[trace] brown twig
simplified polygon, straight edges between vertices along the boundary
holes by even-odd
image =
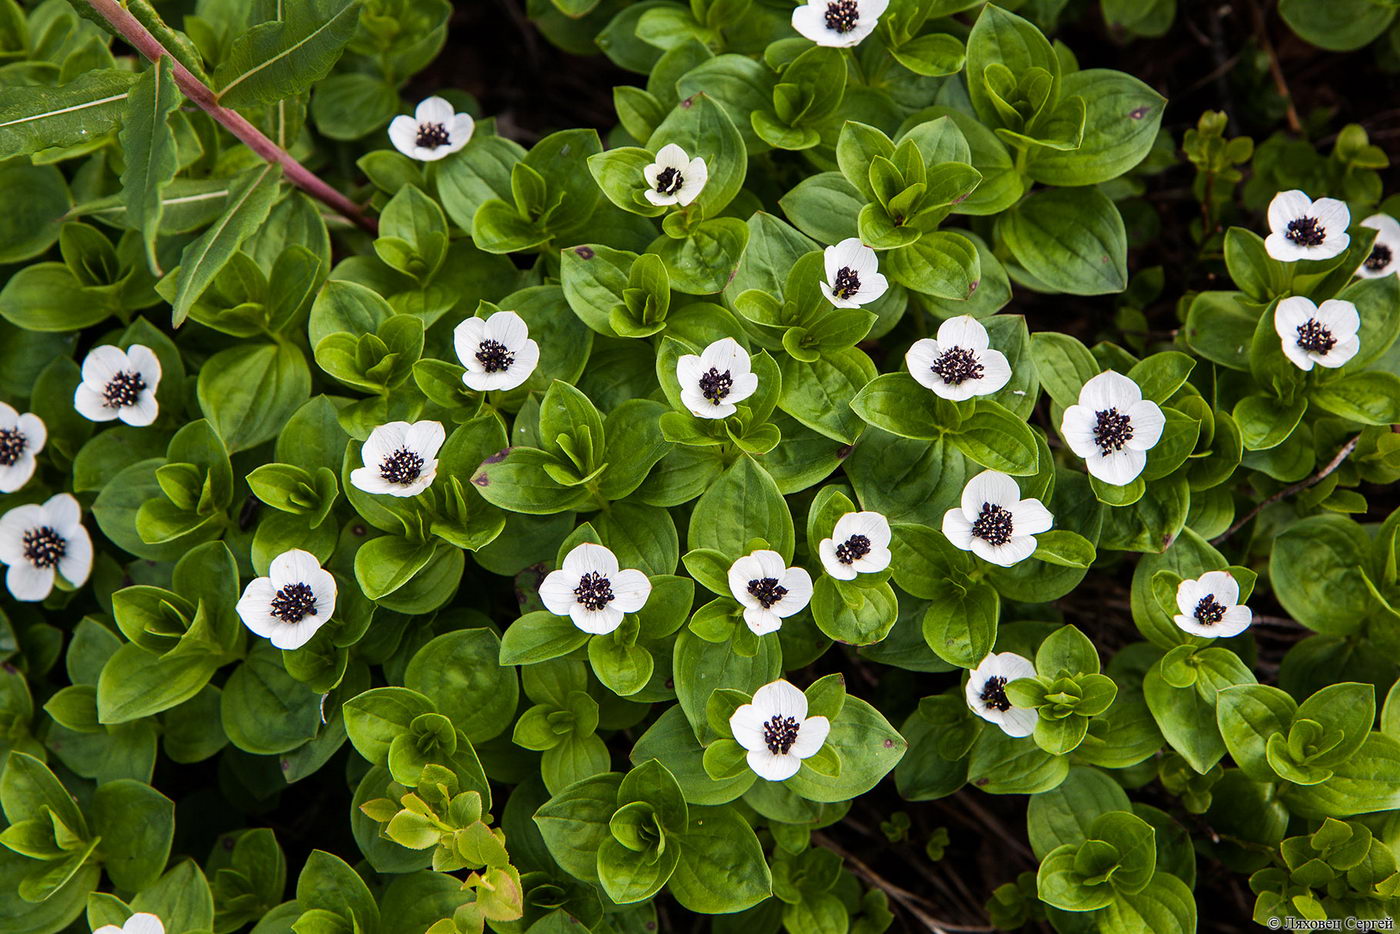
[[[90,5],[130,45],[154,64],[164,57],[171,60],[173,76],[182,93],[262,158],[280,166],[288,180],[371,234],[377,234],[377,220],[364,214],[359,206],[310,171],[237,112],[221,105],[213,91],[195,76],[168,51],[156,37],[116,0],[86,0]]]
[[[1361,436],[1357,434],[1342,447],[1329,463],[1316,473],[1270,496],[1258,504],[1243,517],[1230,526],[1225,532],[1210,541],[1217,546],[1250,521],[1267,506],[1300,492],[1314,485],[1336,470],[1355,448]]]
[[[1277,91],[1286,104],[1286,117],[1290,130],[1296,134],[1302,134],[1303,128],[1275,49],[1270,39],[1264,12],[1257,0],[1248,0],[1255,26],[1256,37],[1269,62],[1269,69]]]

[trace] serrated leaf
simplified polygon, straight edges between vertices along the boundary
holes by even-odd
[[[27,155],[49,148],[70,146],[96,138],[119,124],[126,110],[126,99],[136,76],[126,72],[104,69],[89,73],[76,80],[55,88],[24,86],[0,87],[0,161],[18,155]]]
[[[285,6],[285,19],[259,24],[235,40],[226,59],[215,72],[215,82],[220,103],[230,107],[271,103],[303,93],[328,74],[355,31],[358,22],[359,0],[299,0]]]

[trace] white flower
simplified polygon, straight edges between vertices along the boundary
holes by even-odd
[[[30,413],[20,414],[10,405],[0,402],[0,493],[10,493],[20,490],[34,474],[36,467],[36,455],[43,449],[47,438],[46,426],[39,417]]]
[[[337,591],[336,583],[332,575],[321,567],[315,556],[303,550],[293,549],[278,555],[271,563],[268,576],[255,579],[247,585],[236,608],[245,625],[256,635],[268,638],[279,649],[296,649],[306,644],[333,615]]]
[[[700,355],[688,354],[678,358],[676,369],[683,404],[697,417],[717,419],[727,417],[736,411],[736,404],[750,397],[758,388],[758,377],[752,372],[749,354],[733,338],[724,338],[708,345]]]
[[[1395,260],[1400,259],[1400,222],[1387,214],[1375,214],[1362,221],[1360,225],[1378,231],[1371,254],[1355,271],[1356,275],[1363,278],[1381,278],[1395,273],[1400,266]]]
[[[405,497],[419,494],[429,486],[435,477],[438,463],[436,456],[445,439],[445,432],[441,422],[428,420],[411,423],[397,420],[375,428],[362,446],[363,467],[353,470],[350,475],[351,484],[364,492]]]
[[[697,157],[692,160],[683,149],[675,144],[667,144],[660,149],[654,162],[643,169],[647,187],[643,194],[654,205],[661,206],[677,204],[687,206],[697,198],[708,180],[708,168],[703,158]]]
[[[1014,706],[1006,696],[1005,686],[1014,680],[1036,676],[1034,664],[1027,658],[1011,652],[988,654],[970,674],[965,690],[968,706],[978,716],[996,725],[1010,737],[1026,737],[1033,733],[1038,717],[1037,710]]]
[[[71,494],[61,493],[42,504],[27,504],[11,509],[0,518],[0,563],[9,565],[5,583],[15,599],[28,602],[42,601],[48,597],[54,585],[56,573],[76,589],[87,581],[93,563],[93,546],[87,530],[82,526],[80,504]]]
[[[580,543],[565,556],[562,569],[551,572],[539,587],[540,596],[548,611],[559,616],[569,616],[580,630],[595,635],[611,633],[622,623],[625,614],[638,611],[647,603],[652,585],[644,572],[634,569],[620,569],[616,556],[606,546],[590,543]]]
[[[785,680],[780,679],[761,687],[754,693],[751,703],[738,707],[730,717],[729,724],[735,740],[748,751],[747,760],[750,767],[758,776],[769,781],[783,781],[798,773],[802,760],[817,754],[830,732],[830,721],[824,716],[807,717],[808,704],[804,693]]]
[[[1241,634],[1252,622],[1252,611],[1246,606],[1239,604],[1239,584],[1227,571],[1209,571],[1199,578],[1183,580],[1178,586],[1177,602],[1180,613],[1172,618],[1182,631],[1198,636],[1226,638]]]
[[[845,513],[835,524],[832,537],[821,541],[818,548],[820,559],[827,574],[838,580],[852,580],[860,573],[870,573],[882,571],[889,566],[891,559],[890,549],[891,531],[887,519],[877,511]]]
[[[75,391],[74,404],[77,411],[92,421],[101,422],[119,419],[129,425],[143,427],[154,423],[159,412],[156,394],[161,377],[161,365],[155,354],[145,345],[133,344],[125,351],[113,345],[95,346],[82,363],[82,381]]]
[[[455,113],[453,105],[441,97],[433,96],[422,101],[417,107],[414,116],[402,115],[396,116],[389,125],[388,134],[393,145],[403,154],[420,161],[437,161],[461,149],[469,142],[474,130],[474,119],[467,113]]]
[[[1356,355],[1360,346],[1358,333],[1360,322],[1356,306],[1348,301],[1334,299],[1325,301],[1319,307],[1303,296],[1292,296],[1279,301],[1274,314],[1274,327],[1280,337],[1283,352],[1292,363],[1304,371],[1312,370],[1315,364],[1328,368],[1340,367]]]
[[[131,915],[122,926],[113,924],[103,925],[95,930],[93,934],[165,934],[165,928],[159,917],[153,914],[143,912],[139,912]]]
[[[792,12],[791,24],[798,33],[820,45],[831,47],[854,47],[875,30],[879,16],[888,8],[888,0],[809,0]]]
[[[819,284],[823,294],[835,307],[852,309],[876,301],[889,289],[886,277],[878,272],[878,259],[875,251],[866,246],[857,238],[848,238],[833,246],[826,247],[824,253],[825,280]]]
[[[528,337],[528,326],[518,314],[512,311],[499,311],[484,319],[476,317],[464,319],[454,330],[455,351],[466,370],[462,380],[470,389],[478,391],[514,389],[526,381],[536,368],[540,355],[538,343]]]
[[[1304,192],[1295,189],[1278,193],[1268,207],[1268,220],[1271,231],[1265,242],[1267,254],[1278,261],[1319,260],[1333,258],[1347,249],[1350,239],[1347,231],[1350,221],[1350,212],[1345,202],[1325,197],[1312,202]]]
[[[1047,531],[1053,526],[1053,516],[1038,499],[1020,499],[1018,483],[1010,476],[994,470],[985,470],[967,482],[962,495],[960,507],[945,512],[942,528],[944,534],[955,547],[973,553],[984,560],[1005,567],[1009,567],[1031,556],[1036,548],[1035,534]]]
[[[779,630],[784,619],[801,611],[811,599],[814,588],[809,573],[801,567],[787,567],[781,555],[773,550],[758,550],[736,560],[729,570],[728,581],[732,594],[744,607],[744,620],[754,633],[761,636]]]
[[[947,319],[940,325],[936,339],[924,338],[915,342],[906,353],[906,365],[914,379],[940,397],[954,401],[962,401],[972,397],[991,394],[1003,388],[1011,377],[1011,368],[1003,352],[989,348],[988,330],[972,316],[963,315]]]
[[[1081,389],[1078,404],[1065,408],[1060,430],[1072,452],[1085,459],[1089,473],[1107,484],[1122,486],[1129,484],[1140,474],[1146,463],[1147,453],[1159,440],[1165,424],[1164,414],[1156,404],[1142,398],[1140,388],[1129,378],[1110,370],[1089,379]]]

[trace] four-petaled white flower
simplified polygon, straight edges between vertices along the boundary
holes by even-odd
[[[1026,737],[1033,733],[1039,714],[1035,709],[1016,707],[1005,694],[1006,685],[1018,679],[1036,676],[1035,665],[1028,659],[1010,651],[987,655],[970,674],[965,690],[966,700],[971,710],[978,716],[996,725],[1006,734],[1013,737]]]
[[[1361,221],[1360,226],[1373,229],[1378,232],[1370,254],[1354,273],[1361,278],[1381,278],[1395,273],[1400,267],[1400,228],[1400,221],[1386,214],[1374,214]]]
[[[677,204],[684,207],[692,203],[701,192],[708,180],[708,169],[704,159],[699,157],[691,159],[681,147],[675,144],[667,144],[659,150],[654,161],[643,170],[647,187],[643,194],[653,205],[662,206]]]
[[[94,934],[165,934],[165,928],[160,918],[153,914],[144,912],[137,912],[128,917],[124,924],[120,926],[113,924],[104,925],[95,929]]]
[[[403,154],[420,161],[437,161],[461,149],[470,141],[474,130],[474,119],[467,113],[456,113],[452,104],[444,98],[433,96],[422,101],[417,107],[414,116],[402,115],[396,116],[389,125],[388,132],[391,142]]]
[[[748,626],[757,636],[779,631],[784,619],[802,611],[811,599],[814,588],[809,573],[801,567],[787,567],[780,553],[764,548],[736,560],[728,572],[728,583],[734,597],[744,608],[743,617]]]
[[[1049,530],[1053,524],[1053,516],[1038,499],[1021,499],[1017,482],[1006,474],[993,470],[985,470],[967,482],[962,495],[960,508],[949,509],[944,515],[942,531],[955,547],[973,553],[984,560],[1005,567],[1009,567],[1031,556],[1037,547],[1035,535]]]
[[[875,301],[888,291],[888,282],[885,276],[878,272],[878,258],[876,253],[853,236],[824,249],[824,265],[825,279],[819,284],[824,296],[837,308],[854,309]]]
[[[1070,449],[1085,460],[1089,474],[1110,485],[1124,486],[1136,479],[1146,465],[1147,453],[1160,439],[1165,423],[1164,415],[1156,403],[1142,398],[1141,390],[1133,380],[1109,369],[1088,380],[1081,389],[1077,403],[1065,409],[1062,420],[1061,431]]]
[[[42,451],[47,439],[46,427],[42,419],[31,413],[21,414],[10,405],[0,402],[0,493],[10,493],[20,490],[30,479],[36,470],[36,455]]]
[[[887,519],[877,511],[845,513],[835,524],[831,538],[823,539],[818,546],[819,557],[827,574],[838,580],[853,580],[860,573],[881,572],[889,566],[891,559],[890,548],[891,530]]]
[[[88,531],[81,525],[81,507],[71,494],[61,493],[40,504],[22,505],[8,511],[0,519],[0,562],[8,566],[6,585],[15,599],[28,602],[42,601],[51,594],[57,573],[72,587],[80,587],[87,581],[93,561],[93,547]]]
[[[1252,610],[1239,603],[1239,584],[1227,571],[1209,571],[1199,578],[1182,580],[1177,589],[1177,602],[1180,613],[1172,617],[1179,628],[1190,634],[1210,638],[1228,638],[1242,633],[1252,623]]]
[[[807,717],[808,706],[805,694],[787,681],[780,679],[761,687],[754,693],[751,703],[738,707],[730,717],[729,724],[734,738],[747,752],[747,764],[760,777],[770,781],[784,781],[800,771],[802,761],[816,754],[830,733],[830,721],[824,716]]]
[[[1003,388],[1011,377],[1011,368],[1003,352],[990,348],[987,329],[972,316],[963,315],[947,319],[940,325],[936,338],[924,338],[915,342],[906,353],[906,365],[914,379],[940,397],[954,401],[962,401],[972,397],[991,394]]]
[[[315,556],[301,549],[294,549],[282,553],[271,561],[268,576],[256,578],[247,585],[236,607],[239,615],[249,630],[259,636],[269,638],[275,648],[290,650],[304,646],[333,615],[338,587],[333,576],[322,568]]]
[[[92,421],[101,422],[119,419],[129,425],[139,427],[149,426],[156,420],[159,410],[156,394],[162,373],[160,362],[150,348],[139,344],[133,344],[125,351],[113,345],[96,346],[86,357],[81,368],[82,381],[75,391],[74,404],[77,411]]]
[[[566,555],[561,569],[551,572],[540,585],[539,594],[546,608],[557,616],[569,616],[580,630],[595,635],[611,633],[622,623],[625,614],[639,611],[647,602],[652,587],[647,575],[638,569],[620,569],[619,562],[611,550],[599,544],[581,542]]]
[[[529,338],[528,326],[518,314],[512,311],[498,311],[486,318],[470,317],[459,323],[454,330],[455,351],[466,370],[462,381],[473,391],[512,390],[524,383],[534,371],[539,361],[540,352],[537,342]]]
[[[361,448],[364,466],[351,471],[350,482],[357,488],[370,494],[387,494],[402,497],[417,495],[426,489],[435,477],[438,464],[437,455],[445,439],[445,430],[440,422],[428,420],[411,423],[403,421],[390,422],[374,429]]]
[[[1349,301],[1330,299],[1318,306],[1304,296],[1291,296],[1280,301],[1275,310],[1274,323],[1285,356],[1301,370],[1311,371],[1315,364],[1328,368],[1340,367],[1356,355],[1360,347],[1358,332],[1360,321],[1356,306]]]
[[[735,414],[737,404],[752,395],[758,387],[758,376],[752,372],[749,354],[733,338],[724,338],[709,345],[699,355],[689,354],[681,356],[677,362],[676,373],[680,388],[682,402],[692,414],[704,418],[719,419]]]
[[[1303,191],[1294,189],[1277,193],[1268,207],[1268,220],[1271,232],[1265,241],[1266,251],[1273,259],[1285,262],[1331,259],[1346,250],[1350,242],[1347,230],[1350,223],[1350,212],[1345,202],[1325,197],[1313,202]]]
[[[889,0],[807,0],[806,4],[795,8],[790,23],[798,33],[819,45],[831,47],[849,47],[857,45],[875,30],[879,17],[887,9]]]

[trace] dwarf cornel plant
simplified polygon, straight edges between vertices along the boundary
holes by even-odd
[[[1137,934],[1388,923],[1400,905],[1400,202],[1387,195],[1390,73],[1400,69],[1394,3],[891,0],[0,0],[0,932],[7,934],[606,934],[1045,930]]]

